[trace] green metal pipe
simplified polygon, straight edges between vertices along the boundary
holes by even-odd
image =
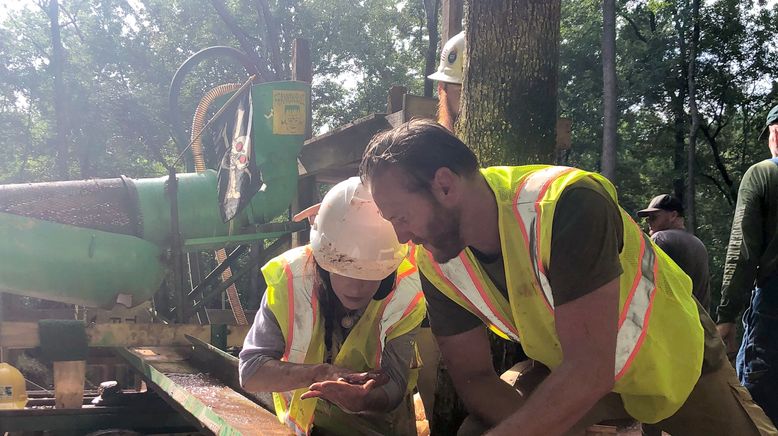
[[[156,245],[136,237],[83,228],[0,212],[0,260],[0,291],[74,304],[110,308],[118,301],[127,306],[133,306],[149,299],[160,286],[165,273],[162,250]]]

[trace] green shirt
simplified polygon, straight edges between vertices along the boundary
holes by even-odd
[[[749,302],[751,290],[756,286],[764,285],[767,279],[778,272],[778,164],[773,160],[765,160],[750,167],[744,175],[739,188],[736,209],[734,215],[723,275],[721,304],[718,308],[718,322],[734,322]]]

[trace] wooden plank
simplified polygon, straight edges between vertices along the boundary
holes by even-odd
[[[83,359],[78,361],[53,361],[55,397],[55,408],[60,409],[80,409],[83,403],[86,368],[86,363]]]
[[[299,156],[300,168],[300,175],[316,175],[323,171],[340,168],[360,162],[366,146],[375,134],[393,127],[387,122],[385,114],[373,114],[349,123],[306,141]]]
[[[189,335],[209,343],[211,339],[211,326],[195,324],[95,324],[87,327],[86,331],[90,347],[117,347],[189,345],[185,335]],[[34,348],[39,346],[38,323],[20,322],[3,322],[0,326],[0,347],[9,348]],[[241,346],[250,326],[228,326],[227,347]]]
[[[394,85],[390,87],[388,96],[387,109],[387,114],[391,114],[403,109],[403,100],[404,96],[407,92],[407,88],[403,86]]]
[[[280,423],[274,415],[229,387],[202,368],[196,366],[188,358],[192,347],[169,348],[157,347],[117,349],[117,352],[121,355],[143,375],[149,385],[153,389],[169,404],[182,413],[205,434],[224,435],[252,434],[275,435],[288,435],[293,434],[290,429]]]
[[[430,119],[434,120],[437,118],[438,98],[418,96],[410,94],[406,94],[403,98],[403,109],[404,119],[406,122],[412,119]]]

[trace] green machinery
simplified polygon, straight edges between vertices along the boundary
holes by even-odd
[[[138,419],[122,423],[128,428],[157,430],[175,428],[222,435],[290,434],[271,412],[273,401],[244,392],[237,382],[237,359],[205,344],[192,348],[187,332],[210,337],[209,342],[226,345],[229,329],[223,325],[202,326],[186,324],[195,314],[204,315],[205,304],[255,268],[275,246],[283,247],[286,235],[308,228],[306,223],[292,223],[285,218],[298,189],[298,157],[310,126],[310,84],[295,81],[254,83],[258,70],[248,62],[245,55],[228,47],[210,47],[194,55],[180,67],[173,79],[170,98],[174,137],[181,153],[177,162],[168,165],[168,176],[143,179],[118,178],[0,186],[0,291],[90,307],[111,308],[118,303],[130,308],[153,298],[156,316],[171,323],[136,325],[80,325],[92,348],[110,348],[144,378],[149,386],[169,405],[165,417],[143,405],[154,399],[138,392],[121,397],[144,396],[138,403],[113,407],[85,405],[76,412],[34,407],[15,411],[0,411],[0,431],[49,430],[78,434],[108,425],[104,419],[140,415]],[[252,77],[243,84],[221,85],[209,91],[198,106],[190,138],[183,135],[177,114],[177,93],[184,76],[204,57],[229,56],[241,62]],[[30,348],[38,345],[38,334],[25,334],[40,326],[30,323],[0,323],[0,347],[9,337],[23,340],[10,348]],[[199,137],[215,119],[219,125],[219,170],[205,168]],[[200,273],[198,255],[227,247],[232,250],[229,255],[216,253],[217,266],[207,274]],[[186,162],[190,172],[176,173],[177,163],[192,150],[195,162]],[[210,105],[220,108],[208,123],[204,123]],[[246,263],[237,261],[251,246],[251,253]],[[191,286],[184,286],[187,267]],[[230,268],[237,268],[233,274],[222,274]],[[277,239],[266,248],[264,240]],[[208,323],[207,317],[201,316],[198,323]]]
[[[133,180],[126,178],[0,186],[0,291],[85,306],[110,308],[117,303],[134,306],[151,298],[171,271],[175,271],[185,253],[244,244],[285,235],[301,227],[289,222],[269,222],[285,212],[297,190],[298,169],[297,156],[303,144],[309,112],[310,85],[302,82],[272,82],[252,85],[250,91],[253,104],[251,134],[254,161],[261,175],[262,186],[240,213],[227,222],[223,221],[217,196],[217,171],[210,169],[197,173],[172,174],[166,177]]]

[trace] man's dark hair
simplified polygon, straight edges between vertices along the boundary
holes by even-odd
[[[360,166],[360,176],[365,183],[391,166],[397,165],[407,174],[406,187],[411,190],[426,190],[438,169],[445,167],[457,174],[466,177],[478,172],[479,165],[476,157],[466,145],[440,124],[430,120],[412,120],[397,127],[375,135],[365,150]]]

